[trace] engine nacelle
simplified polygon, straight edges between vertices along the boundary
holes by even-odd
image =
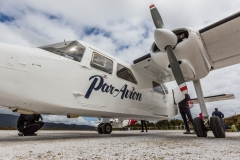
[[[171,38],[173,39],[177,38],[177,40],[176,44],[173,48],[174,53],[179,63],[181,70],[182,70],[185,81],[191,81],[203,78],[204,77],[210,72],[211,68],[211,66],[207,59],[205,55],[207,55],[206,49],[204,47],[200,37],[197,32],[194,31],[190,28],[180,28],[172,31],[170,35],[170,38],[164,42],[160,42],[161,37],[160,39],[159,37],[159,43],[166,45],[171,43],[169,42]],[[155,63],[160,67],[159,70],[159,76],[162,82],[168,81],[171,81],[175,79],[172,75],[172,71],[169,64],[168,56],[164,48],[160,48],[156,42],[151,46],[150,53],[152,58]],[[174,44],[176,40],[172,40],[173,45]],[[165,32],[165,35],[167,35],[167,32]],[[172,37],[171,34],[175,34]]]

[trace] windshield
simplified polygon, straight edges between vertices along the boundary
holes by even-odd
[[[69,42],[64,42],[56,44],[40,47],[40,48],[53,53],[76,61],[81,62],[83,56],[86,49],[86,48],[77,41],[73,41]]]

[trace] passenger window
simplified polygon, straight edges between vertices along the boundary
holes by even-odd
[[[117,64],[117,77],[118,77],[131,82],[137,84],[137,82],[132,73],[131,70],[119,64]]]
[[[80,44],[80,43],[76,41],[74,41],[70,42],[67,46],[67,44],[64,44],[64,47],[56,47],[56,45],[51,45],[46,47],[42,47],[40,48],[50,52],[54,53],[67,58],[70,59],[80,62],[81,62],[83,56],[86,48]]]
[[[168,94],[168,87],[167,89],[166,85],[162,85],[163,88],[166,94]]]
[[[162,88],[159,83],[157,83],[153,81],[152,84],[153,82],[153,91],[155,91],[156,92],[164,95],[164,92]]]
[[[106,72],[110,74],[112,74],[113,66],[113,61],[95,52],[94,51],[90,65],[94,68],[95,68],[102,71]]]

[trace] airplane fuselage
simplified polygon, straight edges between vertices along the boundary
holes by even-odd
[[[30,48],[6,44],[0,44],[0,70],[1,74],[0,93],[0,105],[8,108],[12,110],[27,111],[35,113],[53,114],[60,115],[73,115],[97,117],[110,117],[144,119],[167,119],[177,114],[177,109],[173,102],[173,96],[171,92],[164,90],[163,85],[159,81],[144,74],[130,65],[116,59],[109,55],[86,43],[79,41],[79,43],[85,47],[85,51],[80,62],[74,60],[68,57],[64,57],[39,48]],[[103,57],[112,62],[112,69],[111,73],[99,70],[98,65],[92,65],[93,58],[93,54]],[[118,73],[119,66],[129,69],[135,80],[128,80],[118,77],[125,73]],[[160,84],[160,88],[153,88],[153,85]],[[162,88],[162,91],[157,90]]]

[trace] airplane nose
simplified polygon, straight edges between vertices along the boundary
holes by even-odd
[[[8,44],[0,43],[0,71],[1,75],[0,82],[0,105],[8,107],[14,107],[19,98],[20,97],[25,85],[26,81],[26,65],[24,59],[27,57],[22,54],[19,53],[24,52],[25,52],[24,47],[12,45]]]

